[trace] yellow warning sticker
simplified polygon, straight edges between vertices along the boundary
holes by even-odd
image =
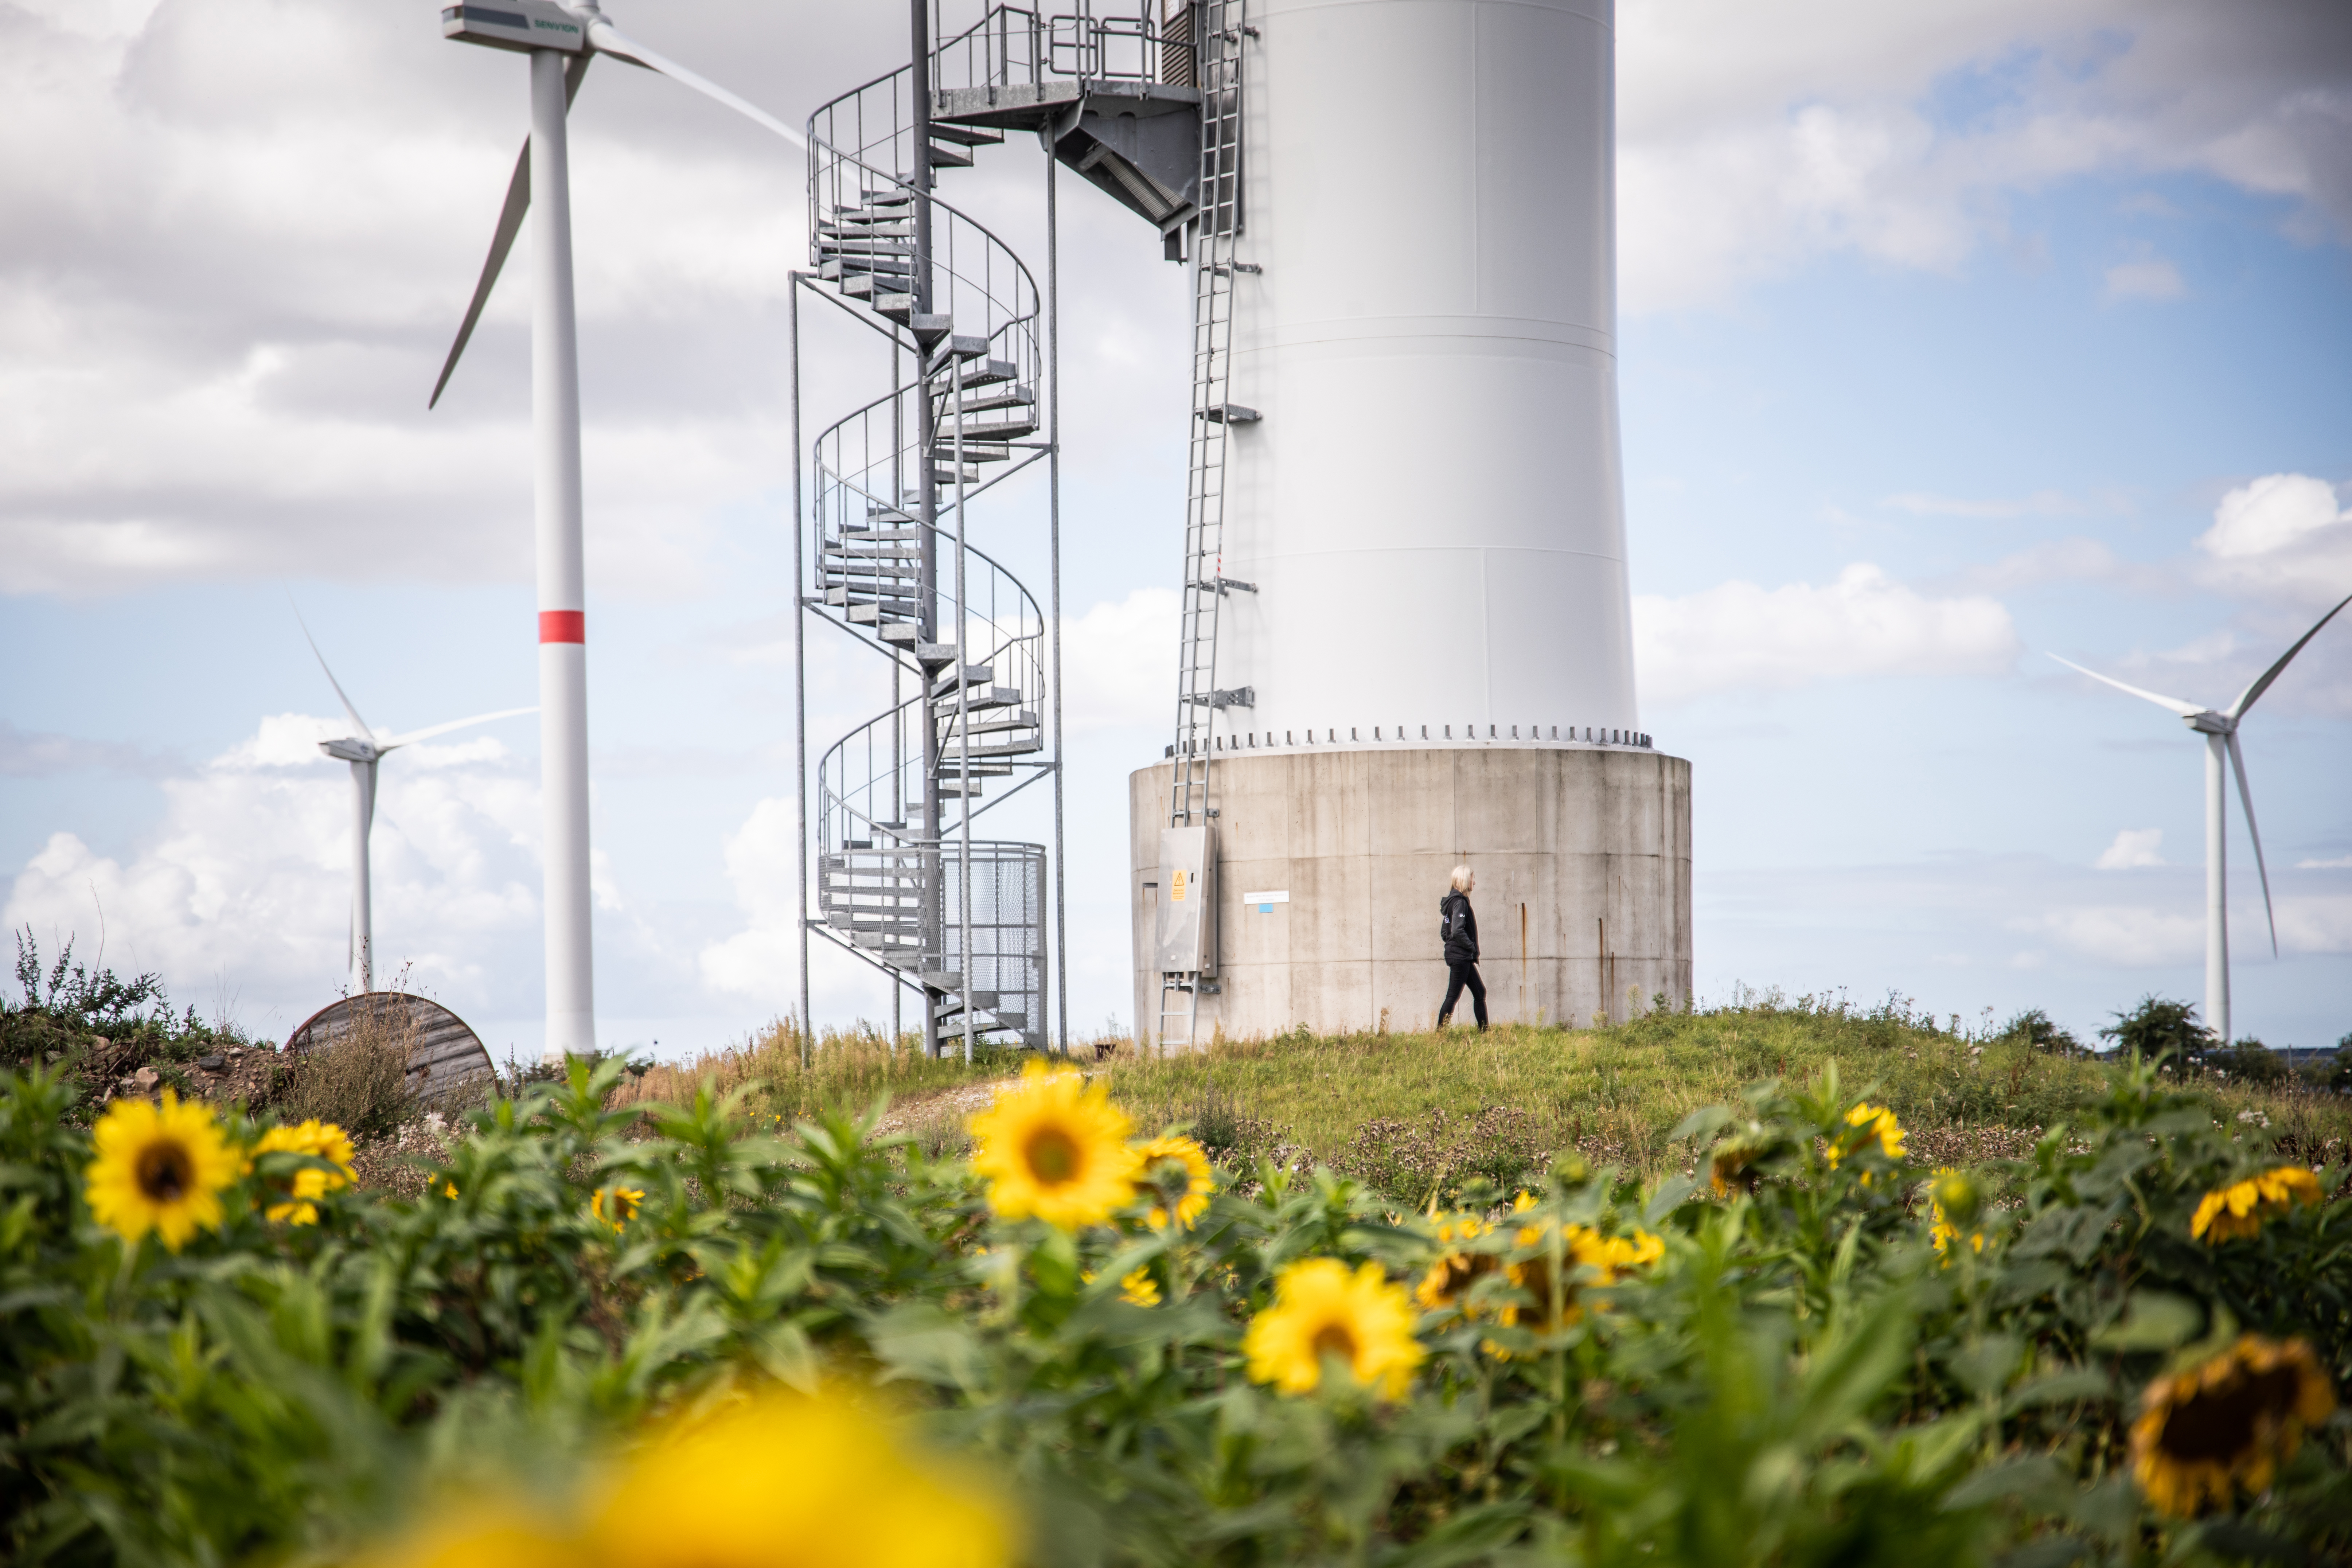
[[[1187,885],[1187,870],[1183,868],[1176,868],[1173,873],[1171,884],[1171,901],[1183,901],[1186,896]]]

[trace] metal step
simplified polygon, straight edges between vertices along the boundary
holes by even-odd
[[[989,359],[966,363],[961,377],[961,384],[967,391],[976,387],[1011,382],[1016,379],[1016,367],[1010,362]],[[936,375],[931,384],[933,395],[941,401],[942,406],[952,398],[952,388]]]
[[[933,119],[930,122],[930,134],[935,140],[959,143],[968,146],[1000,145],[1004,139],[1002,131],[992,128],[969,125]]]
[[[872,302],[877,312],[907,327],[921,346],[949,333],[953,321],[946,314],[923,314],[915,310],[915,297],[910,293],[877,294]]]
[[[951,488],[958,484],[959,476],[956,470],[951,467],[934,469],[934,484],[943,487]],[[984,476],[978,468],[966,467],[961,477],[961,483],[967,487],[978,485]]]
[[[817,226],[821,249],[835,245],[888,239],[914,240],[917,227],[911,218],[904,215],[894,215],[868,219],[837,214],[835,220],[821,219]]]
[[[885,624],[901,624],[905,616],[914,613],[916,606],[906,602],[855,604],[846,606],[845,620],[853,626],[881,626]]]
[[[976,442],[967,438],[961,447],[961,456],[966,464],[1003,461],[1008,460],[1012,455],[1011,448],[1002,443]],[[943,435],[936,444],[940,459],[952,465],[956,448],[950,437]]]
[[[933,169],[972,167],[974,161],[971,153],[956,147],[934,144],[929,148],[929,163]]]
[[[993,681],[993,668],[987,665],[964,665],[962,668],[963,682],[968,686],[985,686]],[[952,697],[957,684],[957,677],[952,671],[945,674],[934,674],[930,692],[931,698]],[[950,648],[949,656],[950,662],[955,656]]]
[[[1033,418],[968,423],[961,427],[967,458],[971,456],[973,442],[999,443],[1020,439],[1034,434],[1038,427],[1037,419]],[[942,450],[952,450],[952,435],[941,438],[940,445]]]
[[[974,759],[1004,757],[1034,754],[1043,750],[1042,742],[1034,737],[987,744],[976,744],[969,748],[969,755]],[[967,753],[962,747],[943,747],[940,754],[942,771],[955,771],[956,763]]]
[[[1016,688],[990,686],[973,688],[969,694],[966,706],[968,711],[1017,708],[1022,699],[1022,694]],[[953,711],[952,682],[940,682],[943,690],[933,692],[935,701],[940,703],[942,713],[951,715]]]
[[[976,335],[951,334],[946,341],[936,348],[926,363],[926,375],[938,375],[944,372],[950,358],[968,360],[985,357],[991,340]]]
[[[995,709],[985,710],[968,710],[973,715],[970,728],[973,733],[1001,732],[1017,730],[1028,730],[1042,732],[1037,715],[1029,710],[1016,710],[1009,714]]]
[[[967,395],[961,404],[963,414],[969,415],[1006,408],[1034,408],[1035,399],[1027,386],[1014,384],[1008,391],[976,398]],[[965,386],[968,393],[975,384],[967,380]]]

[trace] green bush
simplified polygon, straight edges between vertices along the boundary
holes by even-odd
[[[1518,1204],[1436,1215],[1339,1174],[1231,1171],[1192,1225],[1149,1223],[1185,1191],[1171,1162],[1103,1220],[1068,1231],[998,1215],[973,1168],[871,1133],[875,1117],[822,1116],[781,1137],[756,1132],[709,1090],[680,1106],[610,1105],[623,1066],[575,1064],[568,1079],[476,1114],[414,1202],[344,1188],[318,1197],[316,1224],[271,1223],[272,1191],[334,1168],[299,1151],[263,1153],[179,1252],[100,1227],[83,1194],[91,1136],[71,1125],[71,1091],[44,1067],[0,1076],[0,1479],[11,1563],[338,1562],[458,1489],[552,1500],[595,1493],[599,1460],[653,1417],[768,1384],[877,1388],[918,1410],[935,1439],[992,1466],[1030,1521],[1025,1557],[1043,1563],[1862,1564],[2339,1559],[2352,1548],[2352,1420],[2321,1413],[2290,1458],[2278,1424],[2205,1422],[2198,1440],[2240,1467],[2221,1507],[2192,1522],[2157,1511],[2132,1479],[2131,1425],[2149,1386],[2271,1341],[2307,1345],[2315,1378],[2352,1374],[2351,1205],[2252,1194],[2233,1239],[2198,1239],[2231,1188],[2278,1165],[2263,1143],[2135,1062],[2073,1126],[2048,1129],[2025,1162],[1930,1185],[1891,1115],[1858,1104],[1830,1072],[1801,1093],[1769,1082],[1677,1128],[1702,1174],[1648,1186],[1563,1155]],[[1369,1339],[1309,1335],[1301,1394],[1268,1384],[1270,1324],[1318,1258],[1383,1313],[1398,1392],[1360,1370]],[[784,1541],[703,1563],[833,1562]],[[2231,1411],[2259,1414],[2283,1384],[2268,1372]],[[249,1147],[259,1129],[230,1119],[224,1135]],[[2334,1195],[2343,1170],[2295,1180]]]

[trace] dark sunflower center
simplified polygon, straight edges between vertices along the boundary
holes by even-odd
[[[1034,1133],[1028,1142],[1025,1152],[1026,1163],[1034,1178],[1047,1185],[1064,1184],[1073,1179],[1080,1167],[1080,1152],[1074,1140],[1059,1130],[1048,1128]]]
[[[1312,1342],[1312,1348],[1318,1361],[1325,1355],[1335,1355],[1352,1364],[1357,1355],[1357,1342],[1346,1324],[1328,1322],[1318,1330]]]
[[[2200,1394],[2174,1408],[2166,1422],[2158,1446],[2165,1454],[2182,1462],[2214,1461],[2230,1464],[2245,1456],[2257,1440],[2263,1426],[2274,1423],[2294,1408],[2298,1390],[2294,1370],[2283,1368],[2241,1378],[2224,1388]]]
[[[175,1142],[156,1142],[140,1152],[134,1176],[141,1192],[152,1203],[168,1204],[182,1200],[193,1184],[193,1163],[184,1148]]]
[[[1483,1275],[1492,1272],[1496,1265],[1496,1258],[1490,1254],[1457,1254],[1446,1258],[1439,1287],[1441,1293],[1449,1300]]]

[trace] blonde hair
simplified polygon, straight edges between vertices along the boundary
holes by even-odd
[[[1466,864],[1460,864],[1453,869],[1451,879],[1451,886],[1454,891],[1467,891],[1469,882],[1473,874],[1472,868]]]

